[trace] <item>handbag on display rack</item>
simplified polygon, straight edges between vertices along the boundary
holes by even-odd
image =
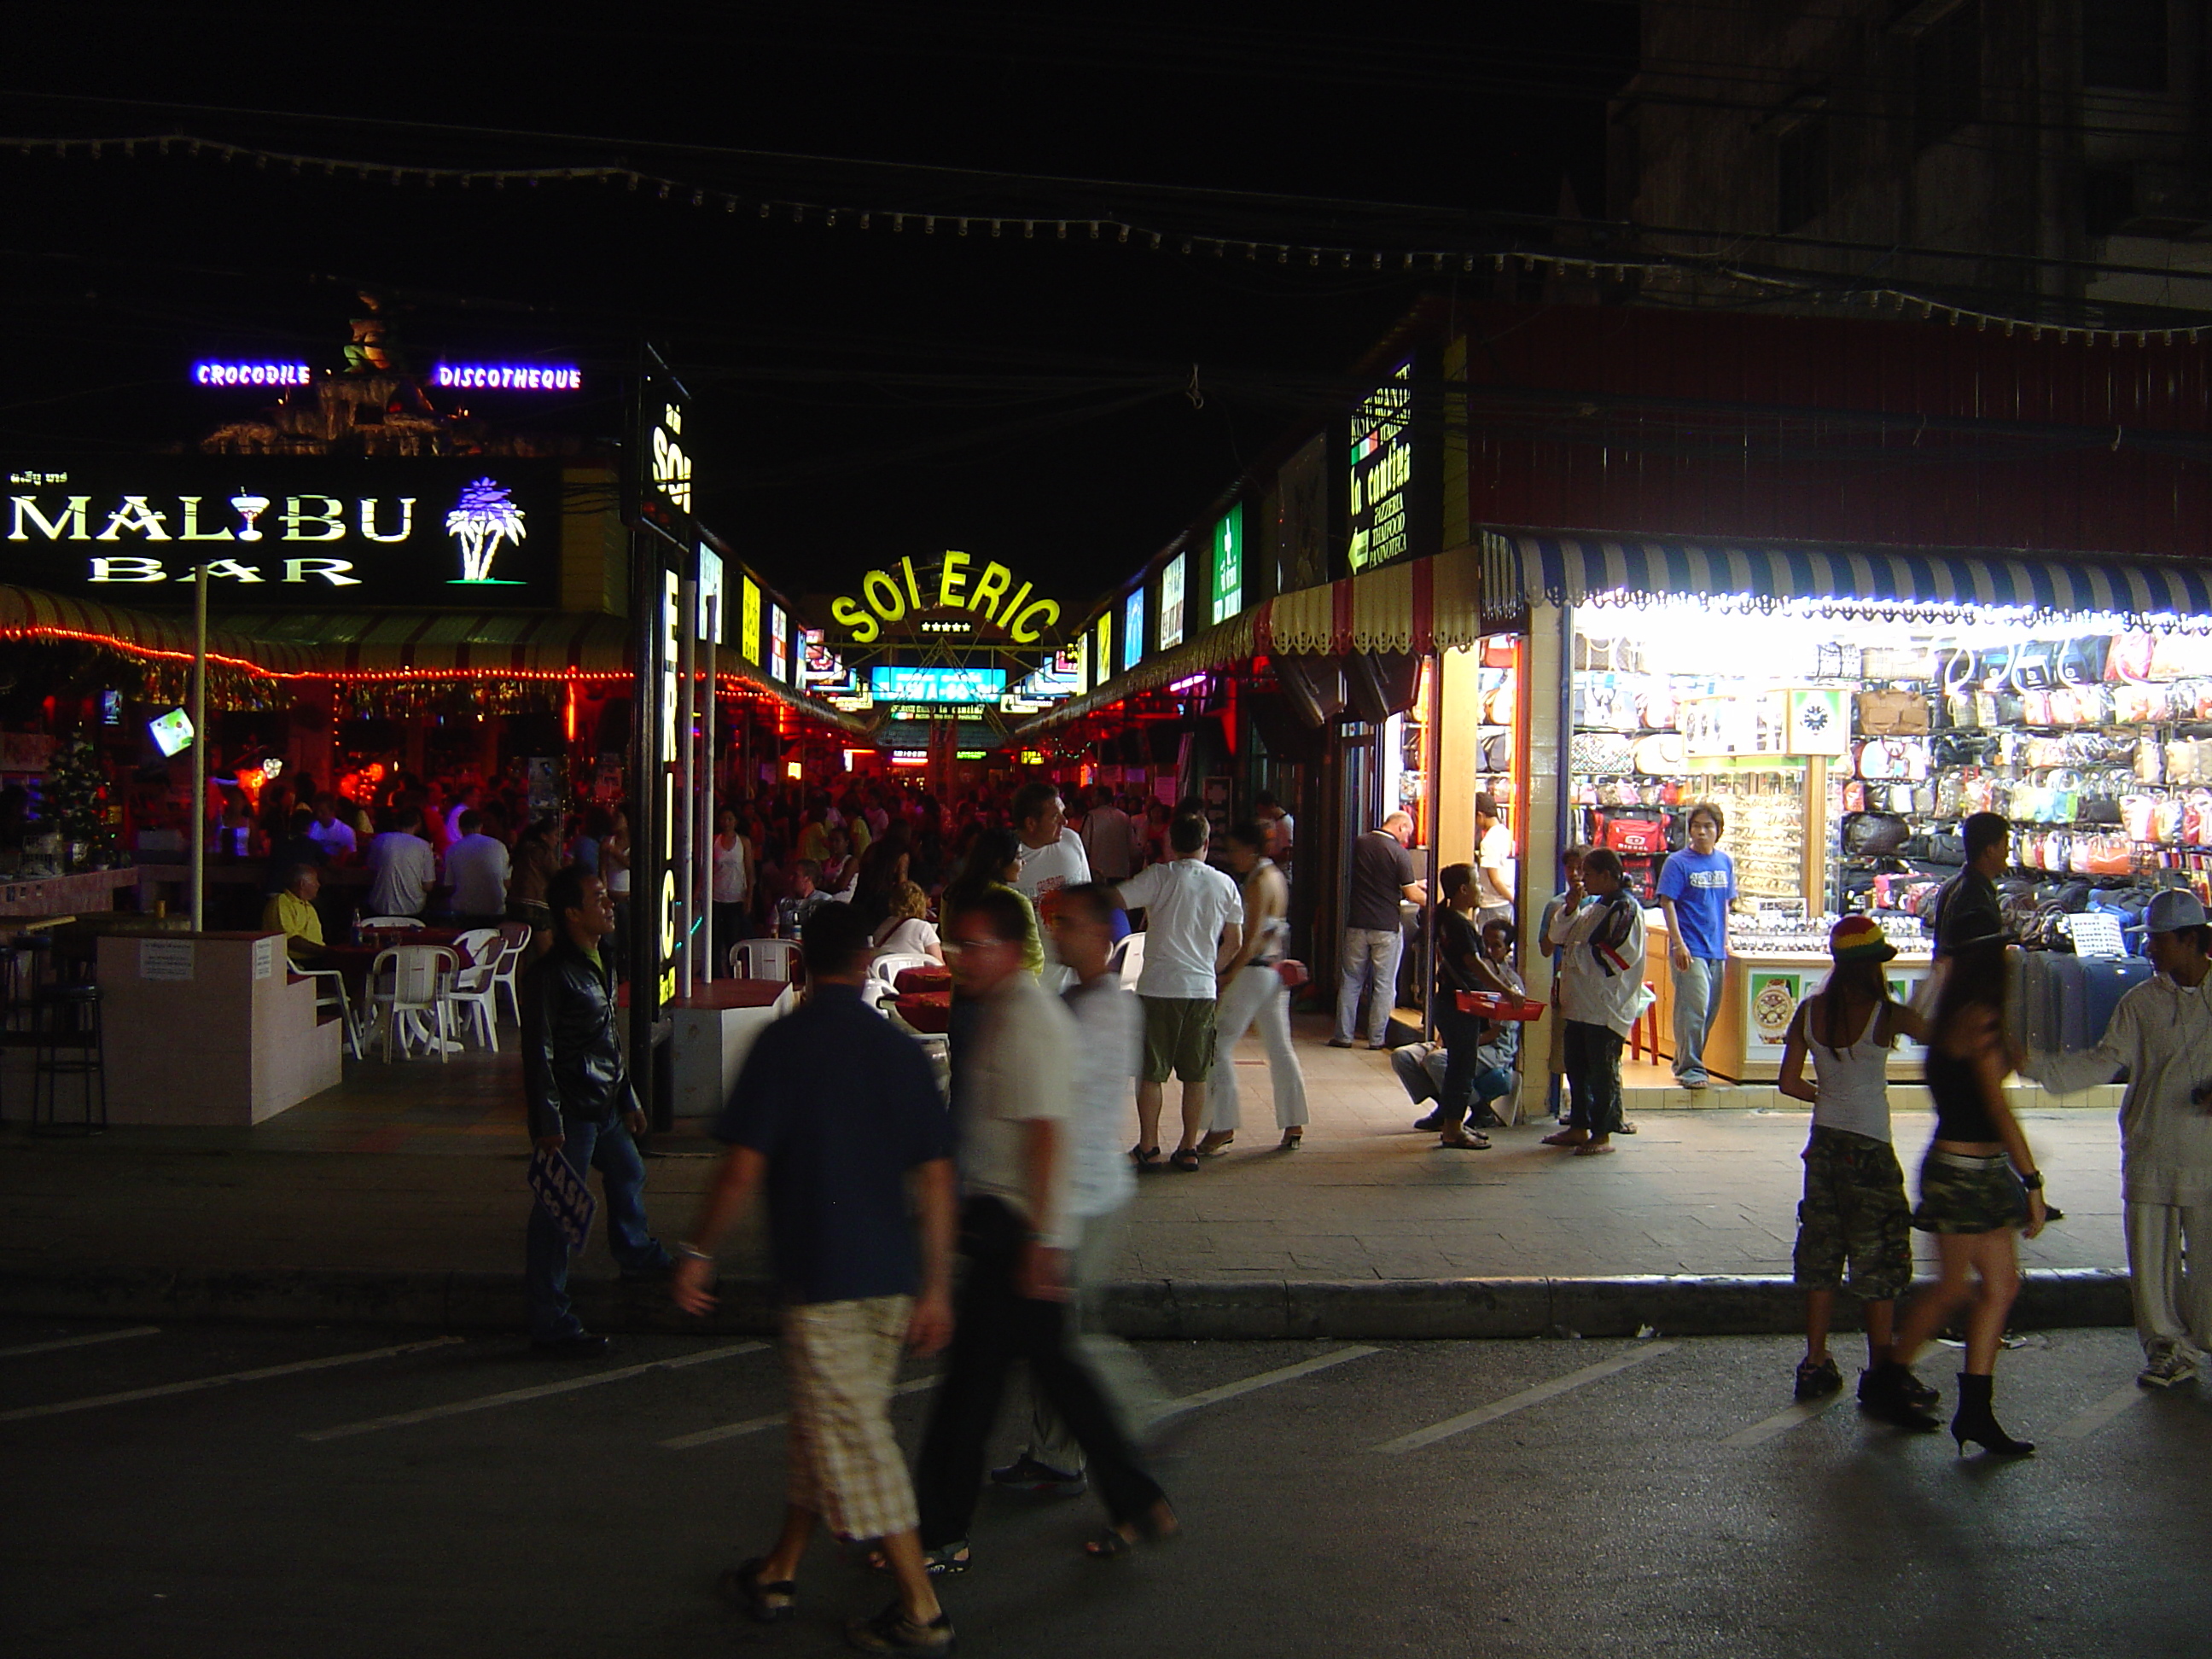
[[[2098,684],[2104,679],[2107,658],[2112,643],[2112,636],[2096,635],[2069,639],[2062,648],[2057,659],[2057,677],[2062,684],[2073,686]]]
[[[1854,702],[1858,732],[1868,737],[1887,737],[1924,734],[1929,730],[1929,711],[1927,699],[1917,693],[1891,689],[1858,692]]]
[[[1570,744],[1570,769],[1575,773],[1596,776],[1624,775],[1632,769],[1634,740],[1626,732],[1578,732],[1571,735]]]
[[[1680,775],[1686,763],[1684,738],[1678,734],[1668,733],[1645,737],[1637,740],[1632,751],[1633,769],[1639,774],[1657,776]]]
[[[2129,630],[2112,638],[2108,647],[2104,678],[2109,683],[2140,683],[2149,679],[2155,641],[2154,636],[2143,630]]]

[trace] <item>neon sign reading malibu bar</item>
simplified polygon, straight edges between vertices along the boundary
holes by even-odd
[[[163,556],[120,552],[121,545],[173,543],[344,543],[357,537],[372,544],[404,544],[413,536],[416,496],[343,498],[321,494],[155,496],[128,494],[96,505],[89,494],[16,493],[9,497],[7,540],[117,544],[116,554],[90,554],[88,580],[95,583],[155,583],[172,579]],[[189,580],[191,567],[207,561],[212,575],[252,582],[321,580],[334,586],[360,586],[349,561],[325,556],[282,558],[282,576],[264,576],[259,566],[233,558],[205,561],[196,553],[179,555],[179,580]]]
[[[1060,619],[1060,608],[1054,599],[1031,598],[1033,584],[1024,580],[1016,588],[1014,573],[1006,565],[989,561],[970,579],[970,555],[947,550],[936,571],[918,574],[912,557],[902,557],[895,568],[871,570],[860,582],[860,598],[840,597],[832,602],[831,615],[851,631],[854,641],[865,645],[879,638],[884,627],[932,612],[955,611],[981,615],[1002,629],[1015,644],[1034,644]]]

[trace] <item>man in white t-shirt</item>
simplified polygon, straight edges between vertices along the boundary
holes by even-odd
[[[1511,834],[1503,823],[1496,798],[1486,792],[1477,794],[1475,806],[1478,842],[1476,868],[1478,932],[1493,921],[1513,921],[1514,912]]]
[[[1164,1085],[1171,1073],[1182,1081],[1182,1134],[1169,1164],[1178,1170],[1194,1170],[1201,1164],[1197,1146],[1206,1116],[1207,1085],[1214,1066],[1219,969],[1240,948],[1243,906],[1235,881],[1203,863],[1209,828],[1204,817],[1188,812],[1175,818],[1169,828],[1170,860],[1150,866],[1115,890],[1123,908],[1146,910],[1144,963],[1136,988],[1145,1011],[1145,1063],[1137,1094],[1140,1133],[1135,1155],[1141,1168],[1157,1165]]]
[[[317,797],[314,803],[315,820],[306,830],[307,836],[324,848],[332,863],[349,862],[357,849],[357,839],[354,830],[338,816],[339,802],[335,796],[325,793]]]
[[[1137,832],[1127,814],[1115,805],[1109,792],[1102,787],[1096,792],[1089,807],[1077,825],[1094,879],[1115,883],[1126,879],[1134,872]]]
[[[468,832],[460,826],[464,813],[481,808],[483,791],[480,786],[471,784],[465,787],[453,798],[445,815],[446,841],[449,848]]]
[[[1646,932],[1640,904],[1626,887],[1620,859],[1610,849],[1596,848],[1587,853],[1578,872],[1570,872],[1568,888],[1543,940],[1543,949],[1560,951],[1559,988],[1571,1113],[1567,1127],[1543,1139],[1547,1145],[1572,1147],[1577,1156],[1610,1153],[1613,1132],[1622,1127],[1620,1054],[1642,1009]]]
[[[1041,781],[1024,785],[1013,797],[1011,814],[1019,841],[1018,866],[1012,886],[1030,902],[1037,915],[1046,966],[1040,982],[1056,994],[1066,989],[1073,977],[1058,962],[1050,925],[1057,908],[1057,894],[1064,888],[1090,882],[1091,871],[1082,838],[1066,824],[1060,796],[1054,784]]]
[[[449,847],[446,854],[446,878],[453,889],[452,907],[456,915],[474,921],[492,922],[504,917],[510,864],[507,848],[500,841],[481,833],[481,815],[472,808],[463,811],[458,821],[461,837]]]
[[[419,916],[423,913],[429,893],[436,883],[435,854],[421,833],[423,819],[420,809],[410,805],[400,813],[396,830],[378,835],[371,842],[367,862],[372,878],[366,901],[369,916]]]

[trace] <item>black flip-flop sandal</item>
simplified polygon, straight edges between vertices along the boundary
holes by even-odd
[[[1178,1149],[1168,1160],[1170,1166],[1174,1170],[1183,1172],[1195,1172],[1201,1167],[1201,1158],[1196,1149]]]
[[[758,1576],[765,1565],[764,1558],[753,1558],[721,1574],[718,1586],[724,1598],[748,1613],[758,1623],[787,1622],[795,1617],[797,1601],[794,1581],[764,1581]]]
[[[1441,1148],[1460,1150],[1489,1150],[1492,1145],[1486,1135],[1475,1132],[1465,1135],[1460,1139],[1442,1138],[1438,1144]]]
[[[1140,1147],[1133,1147],[1128,1154],[1139,1173],[1153,1172],[1163,1167],[1160,1148],[1156,1146],[1149,1150]]]

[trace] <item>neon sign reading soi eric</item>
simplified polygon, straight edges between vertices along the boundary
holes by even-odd
[[[483,458],[370,460],[211,456],[50,467],[7,466],[0,520],[0,579],[144,605],[186,601],[199,566],[234,604],[259,607],[303,605],[444,605],[463,596],[474,606],[540,606],[556,604],[562,512],[558,462]]]
[[[979,617],[1000,630],[1015,644],[1036,644],[1060,620],[1061,611],[1056,600],[1032,597],[1033,583],[1025,580],[1016,585],[1015,573],[998,562],[987,562],[976,571],[969,554],[947,550],[933,568],[917,568],[912,557],[902,557],[896,566],[872,570],[862,579],[859,597],[836,597],[830,608],[833,619],[850,630],[853,642],[866,645],[890,632],[895,637],[929,631],[927,622],[954,616],[973,623]]]

